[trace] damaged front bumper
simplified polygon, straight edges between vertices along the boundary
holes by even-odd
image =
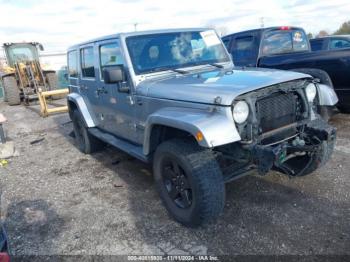
[[[264,175],[271,170],[276,170],[290,176],[301,176],[307,173],[311,166],[317,165],[317,167],[322,166],[329,159],[331,152],[329,150],[333,151],[333,148],[336,137],[336,129],[319,119],[305,126],[304,130],[292,139],[273,145],[258,145],[260,144],[251,145],[249,150],[251,153],[251,162],[255,169],[257,169],[259,174]],[[323,157],[324,153],[328,156]],[[327,150],[327,153],[322,151]]]

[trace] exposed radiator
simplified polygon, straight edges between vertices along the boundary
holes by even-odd
[[[260,119],[260,126],[262,133],[293,123],[297,121],[298,115],[300,115],[301,106],[300,99],[297,94],[291,92],[289,93],[285,93],[277,92],[267,97],[257,100],[256,106],[258,115]]]

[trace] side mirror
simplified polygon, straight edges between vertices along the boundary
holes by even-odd
[[[42,44],[38,44],[39,49],[40,51],[44,51],[44,48]]]
[[[125,74],[123,66],[110,66],[112,67],[107,67],[103,69],[103,77],[104,81],[106,84],[110,84],[119,83],[125,81]]]

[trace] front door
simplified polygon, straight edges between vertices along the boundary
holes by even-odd
[[[98,82],[97,93],[99,100],[101,127],[102,129],[119,137],[132,141],[136,141],[135,128],[135,109],[133,99],[132,89],[127,77],[125,82],[114,84],[106,84],[103,79],[103,69],[109,67],[120,65],[124,65],[124,59],[120,47],[120,43],[119,39],[114,39],[97,43],[96,46],[99,59],[98,72]],[[120,91],[120,87],[128,87],[129,91],[127,93],[124,88]]]

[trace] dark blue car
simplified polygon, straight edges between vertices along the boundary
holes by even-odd
[[[330,50],[325,50],[318,52],[312,52],[310,46],[308,38],[304,30],[298,27],[280,26],[282,27],[273,27],[256,29],[247,31],[239,32],[225,36],[222,39],[231,55],[236,66],[251,67],[261,67],[295,71],[305,73],[319,79],[321,83],[333,87],[339,99],[337,106],[341,111],[350,113],[350,48],[345,48]]]
[[[6,262],[10,261],[10,258],[8,252],[8,245],[7,236],[4,228],[0,223],[0,262]]]

